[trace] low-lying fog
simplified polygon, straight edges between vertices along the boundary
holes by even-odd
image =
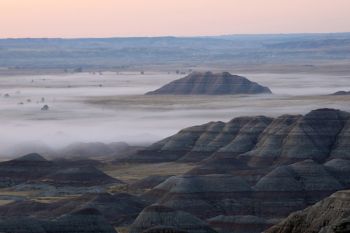
[[[109,142],[124,141],[130,144],[141,144],[150,143],[168,136],[187,126],[220,120],[227,121],[237,116],[244,115],[263,115],[276,116],[286,113],[305,113],[313,109],[324,107],[338,108],[343,110],[350,111],[350,97],[330,96],[326,95],[341,90],[350,90],[350,76],[337,76],[305,74],[241,74],[251,80],[267,86],[273,91],[275,95],[236,96],[142,96],[145,92],[153,90],[173,80],[180,78],[185,75],[180,75],[161,73],[147,73],[143,75],[136,73],[113,73],[93,74],[84,73],[61,75],[24,76],[0,77],[0,119],[1,123],[0,140],[1,155],[10,155],[13,148],[21,144],[34,143],[43,143],[52,147],[61,147],[74,142]],[[49,106],[48,112],[40,109],[45,105]]]

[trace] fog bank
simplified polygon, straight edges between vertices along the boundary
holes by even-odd
[[[350,111],[350,97],[326,96],[339,90],[350,90],[350,76],[336,76],[301,74],[241,74],[252,80],[269,87],[275,95],[236,96],[143,96],[144,93],[155,89],[168,82],[179,78],[184,75],[160,73],[151,73],[142,75],[138,73],[125,73],[119,74],[106,72],[101,75],[84,73],[64,75],[26,76],[0,77],[0,118],[1,122],[0,143],[1,156],[10,154],[14,147],[25,143],[30,144],[36,143],[43,144],[55,148],[60,148],[74,142],[108,142],[124,141],[131,144],[147,144],[171,135],[185,127],[205,123],[209,121],[227,121],[235,117],[243,115],[261,115],[276,116],[287,113],[294,114],[305,113],[313,109],[325,107],[334,108]],[[45,105],[49,106],[48,112],[40,109]]]

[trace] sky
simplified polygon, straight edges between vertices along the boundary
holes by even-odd
[[[89,37],[162,36],[187,36],[237,34],[301,33],[328,32],[350,32],[350,0],[0,0],[0,38],[37,37],[62,37],[66,38]]]

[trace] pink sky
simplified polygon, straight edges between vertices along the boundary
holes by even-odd
[[[162,36],[167,35],[182,36],[205,35],[267,33],[329,32],[339,32],[350,31],[350,0],[0,0],[0,37],[104,37],[127,36]]]

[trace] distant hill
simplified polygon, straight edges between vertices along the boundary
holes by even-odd
[[[244,77],[233,75],[227,72],[218,73],[206,72],[194,72],[189,75],[183,78],[174,81],[154,91],[146,93],[148,95],[155,95],[159,94],[164,95],[170,94],[177,95],[224,95],[247,94],[271,94],[271,90],[269,88],[262,86],[257,83],[251,81]]]
[[[340,91],[336,92],[330,95],[339,96],[346,95],[350,95],[350,91]]]

